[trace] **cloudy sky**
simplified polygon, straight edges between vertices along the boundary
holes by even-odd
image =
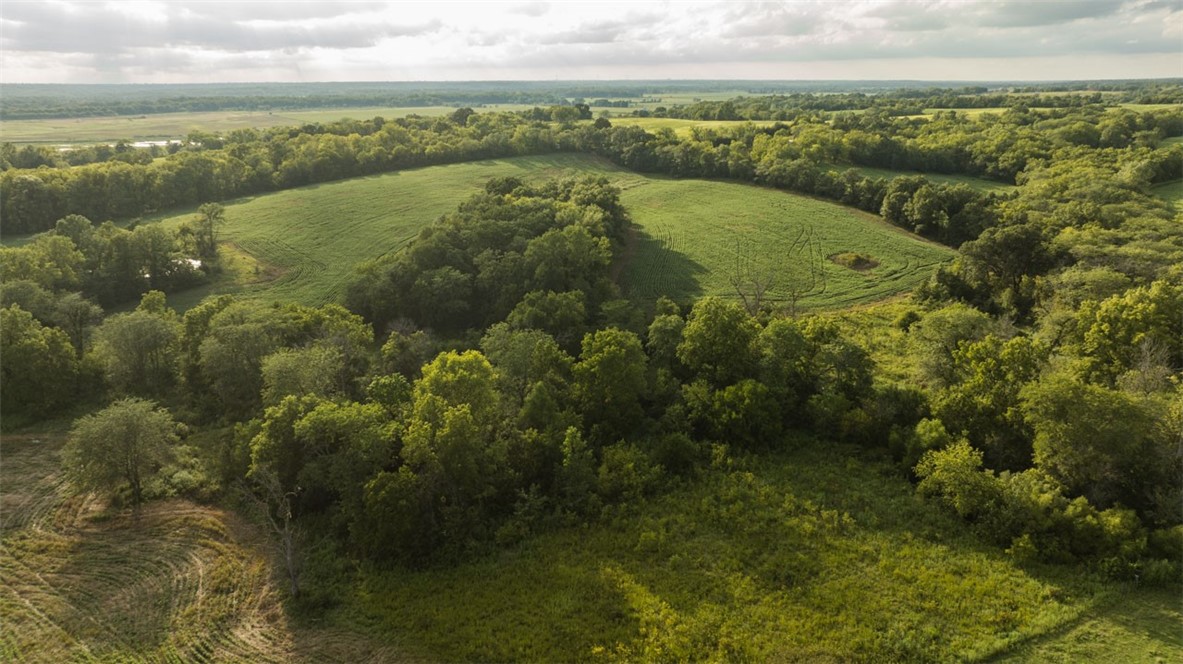
[[[1183,77],[1183,0],[978,0],[731,2],[381,2],[131,1],[105,2],[4,0],[0,7],[0,81],[10,83],[298,81],[597,79],[860,79],[1023,80]]]

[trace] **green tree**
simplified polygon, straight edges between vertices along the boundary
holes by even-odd
[[[138,506],[143,502],[145,484],[173,455],[179,441],[177,424],[167,410],[158,407],[153,402],[136,398],[129,398],[115,402],[101,411],[81,418],[75,422],[63,452],[63,464],[67,473],[81,488],[95,490],[114,490],[125,484],[130,488],[132,504]]]
[[[677,347],[677,356],[693,374],[707,380],[715,387],[722,387],[754,375],[757,362],[755,340],[760,331],[760,325],[739,305],[714,297],[706,297],[698,301],[691,310],[682,335],[682,341]]]
[[[274,405],[287,396],[307,396],[328,397],[339,392],[338,377],[344,365],[343,357],[336,348],[318,345],[296,349],[282,349],[264,358],[261,364],[263,387],[262,403],[266,406]]]
[[[18,414],[39,415],[51,412],[72,397],[78,375],[78,363],[67,335],[59,330],[42,326],[32,315],[14,304],[0,310],[0,374],[3,378],[0,388],[0,408],[6,417]]]
[[[640,423],[643,416],[641,401],[647,390],[646,371],[646,357],[638,337],[633,333],[611,328],[590,333],[583,338],[581,358],[573,368],[577,398],[587,426],[599,429],[601,441],[618,439],[631,433]]]
[[[109,316],[96,331],[95,354],[102,363],[108,382],[117,393],[146,396],[163,395],[174,383],[177,376],[180,324],[173,318],[138,310],[134,312]]]

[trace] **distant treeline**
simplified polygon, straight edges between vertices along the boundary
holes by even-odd
[[[1183,103],[1183,86],[1178,79],[1153,82],[1063,83],[1017,88],[1000,82],[970,87],[907,81],[824,82],[726,81],[614,81],[605,82],[311,83],[181,85],[0,85],[0,120],[137,115],[177,112],[205,112],[227,110],[256,111],[322,108],[458,106],[477,106],[485,104],[527,104],[560,105],[583,99],[656,98],[663,94],[699,92],[710,93],[745,91],[752,95],[783,94],[807,105],[798,107],[828,110],[857,110],[870,107],[872,98],[907,99],[927,107],[971,108],[1006,105],[1005,91],[1043,92],[1096,91],[1095,95],[1057,95],[1044,102],[1056,107],[1099,102],[1101,91],[1122,93],[1108,96],[1105,101],[1137,103]],[[1071,101],[1068,96],[1080,96],[1092,101]]]

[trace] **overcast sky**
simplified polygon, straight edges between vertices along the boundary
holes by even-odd
[[[370,2],[134,1],[102,2],[4,0],[0,7],[0,80],[8,83],[483,80],[562,79],[842,79],[1022,80],[1183,77],[1183,0],[1025,0],[1017,2],[954,0],[830,2]]]

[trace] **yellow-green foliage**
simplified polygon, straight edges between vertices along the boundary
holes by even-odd
[[[1044,639],[1111,601],[1107,588],[1052,569],[1026,570],[1006,554],[978,543],[961,522],[924,504],[890,467],[826,445],[810,444],[800,451],[737,462],[716,454],[715,465],[697,480],[599,524],[547,533],[475,562],[420,571],[366,571],[347,595],[355,598],[337,612],[380,633],[397,633],[405,647],[447,661],[947,661],[983,659],[1031,639]],[[1130,638],[1139,648],[1169,656],[1183,655],[1183,641],[1160,629],[1140,639]]]

